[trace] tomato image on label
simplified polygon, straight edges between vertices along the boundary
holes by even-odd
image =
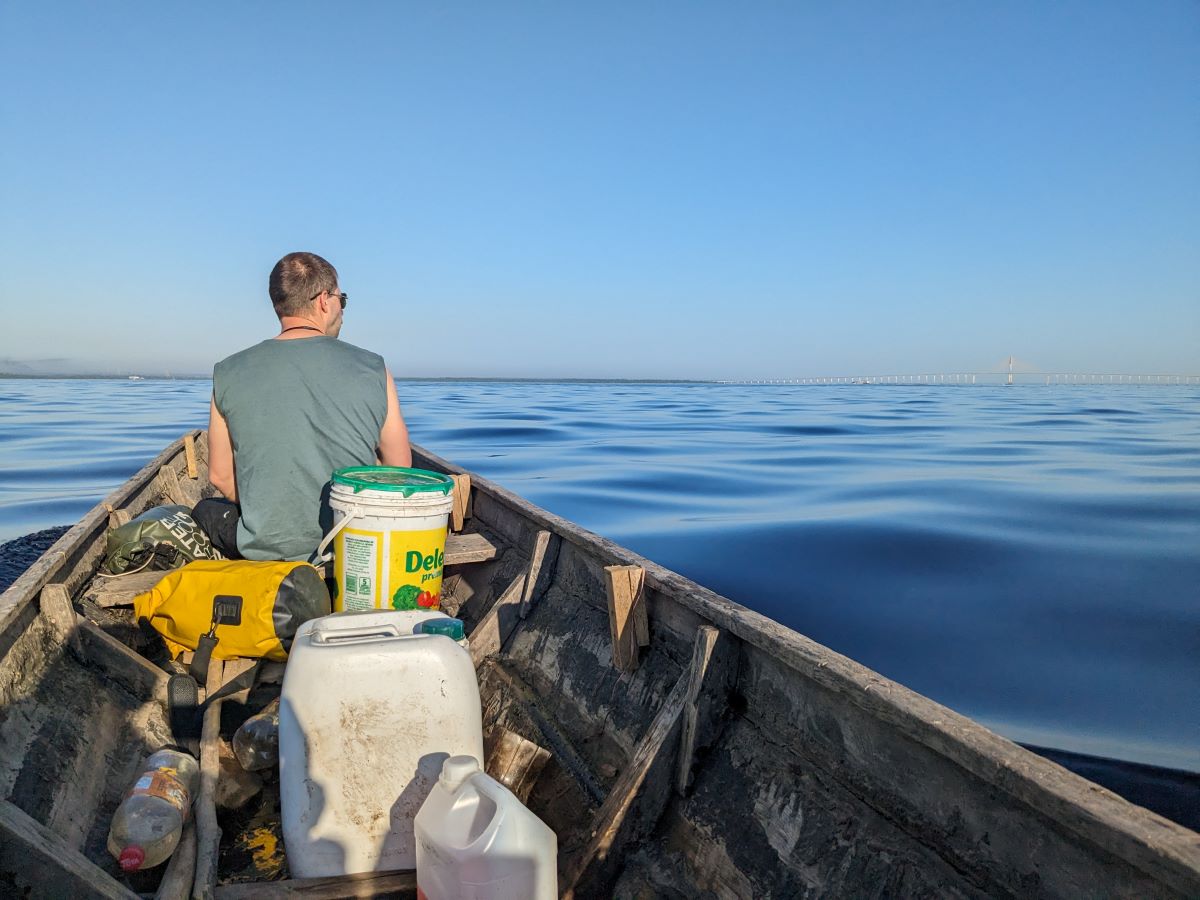
[[[416,598],[416,602],[418,607],[430,609],[438,609],[440,600],[440,593],[434,592],[422,591]]]

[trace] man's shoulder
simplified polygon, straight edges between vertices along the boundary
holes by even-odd
[[[373,366],[384,367],[384,361],[382,356],[374,352],[340,340],[335,340],[329,343],[336,348],[335,352],[340,352],[347,355],[353,356]]]
[[[228,356],[215,364],[213,373],[231,372],[248,365],[271,365],[281,350],[286,354],[289,350],[298,349],[294,346],[301,342],[283,342],[267,339]],[[387,367],[382,356],[371,351],[338,339],[321,340],[319,352],[336,358],[354,362],[365,368],[382,370]]]
[[[265,341],[250,346],[234,353],[228,356],[216,363],[214,368],[227,368],[231,365],[236,365],[239,361],[255,355]]]

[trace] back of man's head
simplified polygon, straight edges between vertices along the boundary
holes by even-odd
[[[277,262],[271,272],[269,280],[269,294],[278,317],[295,316],[304,313],[311,305],[313,300],[323,292],[335,292],[338,286],[338,275],[333,266],[320,256],[307,252],[294,252],[286,255]]]

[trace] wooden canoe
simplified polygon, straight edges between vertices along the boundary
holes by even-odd
[[[527,804],[558,833],[563,897],[1200,897],[1200,835],[1140,808],[781,625],[541,509],[483,478],[470,476],[469,503],[454,512],[462,531],[448,542],[444,608],[466,621],[481,687],[490,770],[515,765]],[[0,599],[0,894],[20,896],[134,897],[157,888],[123,882],[103,847],[109,818],[145,753],[166,741],[165,672],[134,651],[133,631],[105,606],[122,601],[95,579],[108,526],[162,502],[193,502],[207,493],[204,433],[194,431],[168,448],[67,532]],[[163,896],[270,897],[410,896],[412,873],[244,884],[213,868],[211,800],[202,791],[197,806],[198,863],[172,865]],[[461,476],[468,473],[417,448],[415,465]],[[515,745],[529,752],[524,763],[496,759]]]

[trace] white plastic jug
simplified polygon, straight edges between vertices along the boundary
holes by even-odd
[[[282,826],[289,868],[294,877],[319,877],[416,867],[413,820],[449,757],[461,754],[483,757],[481,710],[477,680],[466,644],[443,634],[413,633],[423,627],[446,629],[444,623],[458,624],[442,613],[428,610],[344,612],[311,621],[300,627],[291,649],[280,700],[279,739]]]
[[[445,761],[440,777],[415,819],[418,897],[428,900],[554,900],[557,896],[557,841],[555,833],[521,803],[508,789],[482,771],[476,757],[456,756]]]

